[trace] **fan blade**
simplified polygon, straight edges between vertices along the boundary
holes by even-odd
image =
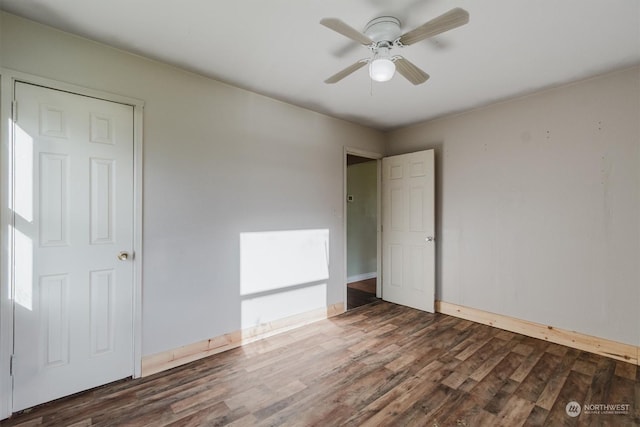
[[[361,60],[344,69],[325,80],[324,82],[328,84],[332,84],[336,83],[366,65],[367,61]]]
[[[469,14],[466,10],[459,8],[455,8],[404,34],[400,38],[400,42],[406,46],[413,44],[417,42],[463,25],[469,22]]]
[[[324,26],[337,32],[355,41],[364,45],[369,45],[374,42],[370,38],[353,28],[348,25],[342,21],[336,18],[324,18],[319,22]]]
[[[395,61],[396,69],[400,74],[413,84],[416,85],[424,83],[428,78],[429,80],[429,75],[415,65],[409,61],[402,57],[398,57]]]

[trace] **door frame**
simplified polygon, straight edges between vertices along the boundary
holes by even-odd
[[[13,175],[14,171],[13,156],[13,115],[12,108],[15,97],[15,82],[21,82],[37,85],[52,89],[123,104],[133,107],[134,134],[133,173],[133,252],[133,370],[132,375],[135,379],[141,376],[142,349],[142,270],[143,250],[142,243],[143,205],[142,201],[143,187],[143,123],[144,101],[134,98],[92,89],[68,83],[32,75],[9,69],[0,67],[0,225],[1,229],[0,236],[0,420],[8,417],[12,414],[13,402],[13,379],[10,373],[11,356],[13,352],[14,337],[13,266],[13,236],[12,227],[14,220],[11,210],[13,206]]]
[[[376,184],[377,202],[377,223],[376,227],[377,233],[377,259],[376,266],[377,270],[376,293],[376,298],[382,298],[382,199],[381,201],[382,191],[381,185],[382,181],[382,159],[384,155],[380,153],[363,150],[356,148],[345,146],[343,156],[343,253],[343,283],[345,284],[343,292],[344,309],[347,310],[347,282],[348,278],[347,265],[347,156],[350,155],[376,160],[377,166]]]

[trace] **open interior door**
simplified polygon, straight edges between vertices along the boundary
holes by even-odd
[[[383,211],[382,215],[383,275],[382,296],[384,300],[429,312],[434,312],[435,289],[435,239],[434,202],[435,198],[434,157],[434,149],[383,158],[382,195]]]

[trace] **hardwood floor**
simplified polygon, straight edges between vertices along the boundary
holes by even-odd
[[[376,278],[372,278],[356,282],[349,283],[347,286],[347,310],[349,310],[377,301],[376,295]]]
[[[118,382],[41,406],[2,422],[3,426],[31,425],[174,426],[226,425],[241,426],[331,426],[342,425],[365,426],[518,426],[550,425],[631,426],[640,424],[640,369],[630,364],[440,314],[430,314],[384,302],[377,302],[352,310],[347,313],[143,379]],[[629,412],[624,415],[599,415],[583,412],[576,418],[568,417],[565,408],[570,401],[586,404],[629,404]]]

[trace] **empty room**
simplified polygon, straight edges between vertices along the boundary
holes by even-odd
[[[640,3],[636,0],[494,0],[214,1],[0,0],[0,426],[341,426],[640,426]]]

